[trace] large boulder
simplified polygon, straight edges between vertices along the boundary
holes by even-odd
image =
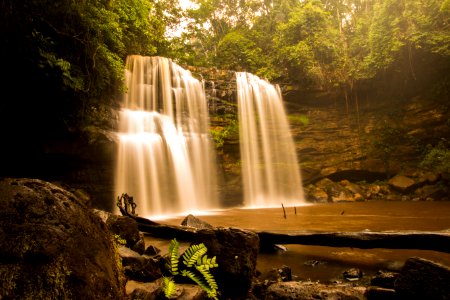
[[[412,179],[406,176],[402,175],[396,175],[389,180],[388,183],[393,189],[398,191],[402,193],[407,193],[412,191],[416,186],[416,182]]]
[[[216,256],[218,267],[211,270],[218,284],[222,299],[239,299],[246,296],[251,288],[252,282],[256,272],[256,264],[259,247],[259,238],[257,234],[251,231],[233,228],[218,227],[214,229],[208,229],[198,230],[197,239],[193,244],[204,243],[207,248],[207,253],[208,257]]]
[[[72,194],[56,185],[36,179],[14,179],[9,178],[0,180],[0,276],[2,280],[0,286],[0,298],[5,299],[125,299],[125,283],[119,257],[114,243],[104,223]]]

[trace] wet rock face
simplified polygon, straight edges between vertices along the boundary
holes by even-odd
[[[0,287],[0,298],[15,299],[123,299],[125,294],[122,271],[118,263],[119,259],[110,236],[104,223],[81,203],[74,195],[50,183],[35,179],[7,179],[0,180],[0,276],[2,280]]]
[[[145,250],[145,244],[144,240],[139,231],[136,221],[129,217],[125,216],[119,216],[111,215],[106,222],[108,229],[115,235],[119,236],[126,241],[126,246],[142,255]]]

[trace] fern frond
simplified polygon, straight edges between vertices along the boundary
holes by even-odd
[[[175,294],[176,290],[176,285],[172,278],[167,277],[163,277],[163,289],[165,297],[169,299]]]
[[[215,288],[211,288],[208,283],[203,280],[203,279],[193,272],[189,270],[182,270],[181,275],[189,278],[193,281],[207,293],[209,298],[217,299],[217,289]]]
[[[203,266],[208,269],[215,268],[213,267],[218,267],[218,265],[216,262],[216,256],[215,256],[212,258],[208,258],[207,255],[206,255],[201,258],[201,259],[199,258],[196,265],[199,266]]]
[[[183,263],[188,267],[192,267],[207,251],[207,250],[206,246],[202,243],[197,245],[193,245],[188,248],[183,255]]]
[[[169,247],[169,257],[167,263],[166,261],[166,265],[168,269],[171,273],[172,275],[176,275],[180,273],[178,272],[179,254],[179,242],[174,239],[170,242]]]
[[[186,267],[179,270],[178,267],[180,258],[179,253],[179,243],[174,238],[169,245],[169,257],[166,262],[166,265],[169,271],[174,275],[180,274],[191,279],[207,293],[208,297],[213,299],[218,300],[218,286],[213,276],[209,271],[211,268],[218,267],[215,256],[212,258],[208,258],[206,254],[207,248],[203,243],[196,245],[192,245],[183,253],[183,262]],[[168,298],[175,293],[176,289],[175,283],[172,278],[168,279],[164,278],[164,293]],[[198,271],[195,272],[185,269],[194,267]]]
[[[196,269],[202,274],[208,285],[211,290],[217,290],[218,288],[218,286],[213,276],[209,271],[209,267],[208,269],[207,267],[202,265],[203,266],[196,266]]]

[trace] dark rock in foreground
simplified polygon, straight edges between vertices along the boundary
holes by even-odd
[[[123,276],[120,266],[120,261],[109,233],[104,223],[81,203],[74,195],[50,183],[34,179],[2,179],[0,183],[0,275],[1,280],[0,299],[124,299],[125,293]]]
[[[239,299],[247,294],[251,287],[254,276],[256,272],[256,263],[259,246],[259,239],[257,234],[251,231],[244,230],[237,228],[227,228],[219,227],[215,229],[207,229],[199,230],[194,244],[204,243],[208,250],[208,257],[216,256],[219,266],[216,270],[212,271],[218,284],[223,299]]]
[[[407,260],[401,271],[399,276],[395,282],[395,289],[398,295],[402,299],[431,299],[435,300],[442,299],[450,299],[450,268],[432,261],[417,257],[412,257]]]

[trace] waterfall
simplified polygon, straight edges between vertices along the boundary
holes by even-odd
[[[243,72],[236,72],[240,133],[240,143],[242,166],[242,174],[244,189],[244,207],[278,207],[282,204],[293,206],[302,203],[304,199],[300,172],[294,144],[285,112],[279,87],[271,84],[251,74]]]
[[[165,57],[146,57],[135,55],[127,57],[125,72],[126,93],[122,97],[122,108],[119,115],[118,150],[115,185],[115,195],[126,193],[134,198],[137,205],[136,212],[142,216],[164,216],[217,208],[215,155],[209,133],[209,118],[205,94],[202,83],[193,77],[189,72]]]

